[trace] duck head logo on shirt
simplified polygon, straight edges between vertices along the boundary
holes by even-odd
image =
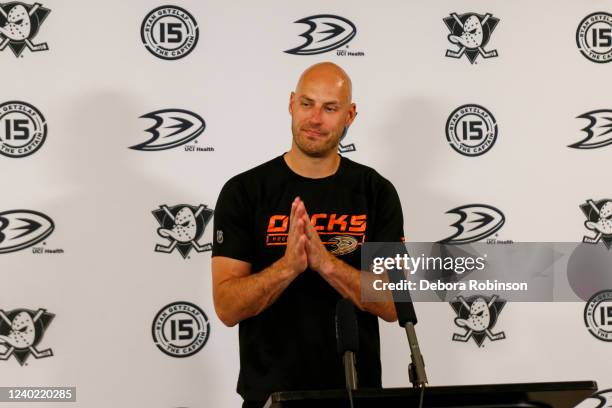
[[[311,215],[310,220],[315,229],[318,233],[322,242],[332,254],[339,256],[348,254],[355,251],[365,240],[367,224],[367,214],[362,214],[356,215],[332,213],[317,213]],[[289,219],[288,215],[279,214],[270,216],[267,229],[266,242],[266,246],[286,245],[289,229]]]

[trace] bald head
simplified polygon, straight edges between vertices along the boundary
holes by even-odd
[[[311,66],[304,71],[300,77],[296,86],[295,93],[299,95],[313,86],[321,86],[336,94],[340,98],[340,102],[344,104],[350,104],[352,101],[352,84],[349,76],[341,67],[331,62],[323,62]]]

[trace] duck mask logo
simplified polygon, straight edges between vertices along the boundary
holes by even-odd
[[[42,339],[45,331],[55,316],[44,309],[39,309],[36,311],[25,309],[18,309],[6,312],[0,309],[0,360],[6,360],[13,355],[21,366],[25,365],[26,361],[31,354],[38,359],[53,356],[52,349],[38,350],[36,347]]]
[[[486,51],[484,48],[489,41],[492,33],[500,20],[488,13],[484,15],[480,15],[475,13],[467,13],[459,15],[451,12],[450,16],[443,19],[448,28],[451,33],[447,38],[451,43],[455,44],[460,48],[457,50],[446,50],[446,57],[459,58],[465,54],[472,65],[479,55],[485,58],[490,58],[498,56],[497,50]]]
[[[185,260],[193,247],[198,252],[210,251],[212,248],[212,242],[202,245],[198,241],[202,236],[205,229],[213,214],[213,210],[204,205],[200,204],[198,207],[183,204],[170,207],[162,204],[159,209],[152,212],[161,227],[157,229],[158,235],[169,240],[169,245],[156,244],[155,252],[170,253],[176,248]]]
[[[43,22],[51,11],[43,7],[38,3],[31,5],[19,2],[11,2],[9,3],[0,3],[0,51],[4,50],[7,46],[12,50],[16,57],[20,56],[26,47],[31,51],[46,51],[49,49],[46,43],[34,44],[32,40],[38,32]]]
[[[601,240],[608,250],[612,248],[612,200],[606,199],[596,201],[589,199],[583,204],[579,206],[587,219],[585,222],[585,227],[591,231],[594,235],[593,237],[589,236],[583,236],[583,243],[598,244]]]
[[[455,310],[457,317],[454,322],[457,326],[466,329],[464,334],[453,333],[452,341],[467,342],[471,337],[480,348],[486,338],[495,341],[505,339],[505,332],[492,333],[492,330],[506,302],[505,300],[501,300],[495,295],[490,297],[482,296],[473,296],[466,299],[460,296],[450,303],[451,307]]]

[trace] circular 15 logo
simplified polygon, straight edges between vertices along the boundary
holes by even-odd
[[[589,15],[582,20],[577,29],[576,36],[577,45],[583,56],[592,61],[598,63],[606,63],[612,61],[612,14],[605,12],[597,12]]]
[[[473,104],[467,104],[456,108],[450,115],[446,124],[446,136],[449,143],[454,150],[463,155],[468,156],[479,156],[491,149],[497,139],[498,129],[496,121],[492,114],[485,108],[479,105]]]
[[[189,12],[182,8],[175,6],[166,5],[156,8],[149,13],[144,19],[141,26],[141,36],[143,43],[149,52],[162,59],[169,60],[175,60],[186,56],[194,49],[198,41],[199,35],[199,28],[194,18]]]
[[[47,126],[45,118],[38,109],[27,103],[19,101],[11,101],[0,104],[0,154],[10,157],[19,158],[28,156],[36,152],[44,144],[47,134]]]
[[[210,323],[205,313],[197,305],[187,302],[174,302],[163,307],[156,315],[152,326],[152,334],[154,342],[161,351],[170,356],[180,358],[190,356],[200,351],[206,343],[210,334]]]
[[[592,335],[600,340],[608,342],[612,342],[612,290],[602,290],[591,297],[585,306],[584,315],[585,324]]]

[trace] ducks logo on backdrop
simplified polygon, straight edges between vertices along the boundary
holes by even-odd
[[[46,51],[49,49],[47,43],[42,43],[34,44],[34,38],[38,33],[41,26],[51,11],[38,3],[31,5],[20,2],[12,2],[8,3],[0,3],[0,52],[9,47],[16,57],[21,57],[23,52],[27,47],[31,52]]]
[[[494,333],[493,329],[506,302],[505,300],[499,299],[497,295],[493,295],[489,297],[476,295],[466,299],[460,296],[450,303],[457,316],[454,321],[456,326],[465,329],[464,333],[453,333],[452,340],[459,342],[466,342],[471,339],[476,343],[478,347],[483,347],[484,340],[497,341],[502,340],[506,338],[504,331]]]
[[[205,205],[194,206],[183,204],[172,206],[161,205],[160,208],[152,212],[160,226],[157,231],[159,236],[169,241],[167,245],[159,244],[155,245],[155,251],[162,253],[171,253],[176,249],[184,259],[187,259],[192,249],[195,249],[198,253],[212,250],[212,243],[203,244],[199,242],[207,225],[212,217],[214,211]]]
[[[612,145],[612,109],[598,109],[583,114],[577,117],[579,119],[587,119],[589,122],[587,126],[581,130],[586,133],[586,137],[577,142],[570,145],[567,147],[578,149],[594,149]]]
[[[440,241],[441,244],[455,245],[466,244],[476,242],[491,236],[501,229],[505,222],[505,216],[500,210],[492,206],[484,204],[468,204],[453,209],[446,212],[448,214],[454,214],[459,216],[459,219],[454,223],[451,226],[456,228],[456,232],[452,235]]]
[[[203,147],[198,145],[198,138],[204,131],[206,127],[206,123],[202,117],[196,113],[185,109],[163,109],[144,114],[140,118],[155,120],[153,125],[144,130],[152,136],[145,141],[129,147],[131,149],[139,151],[158,151],[167,150],[183,146],[184,151],[189,152],[203,152],[214,151],[213,147]]]
[[[473,13],[467,13],[459,15],[451,12],[450,16],[444,18],[443,20],[450,32],[447,38],[449,42],[457,46],[454,50],[448,49],[445,56],[458,59],[465,55],[465,56],[471,64],[475,64],[479,56],[485,59],[499,56],[497,50],[486,50],[485,48],[489,41],[494,30],[499,22],[499,19],[494,17],[489,12],[484,15]]]
[[[592,231],[592,235],[586,235],[582,238],[584,243],[597,244],[601,242],[608,250],[612,248],[612,199],[604,199],[596,201],[589,199],[583,204],[579,206],[587,219],[584,224],[587,229]]]
[[[341,56],[365,56],[364,52],[350,50],[348,44],[353,40],[357,33],[357,27],[349,20],[340,16],[329,14],[319,14],[299,19],[293,23],[308,25],[308,30],[300,34],[305,40],[302,44],[298,46],[285,51],[285,53],[296,55],[313,55],[325,53],[336,50],[336,55]]]
[[[38,347],[43,338],[45,332],[49,326],[55,315],[48,312],[41,308],[35,311],[27,309],[17,309],[9,311],[0,310],[0,361],[4,360],[8,360],[11,356],[15,358],[22,367],[23,367],[31,354],[37,359],[53,356],[53,352],[50,348],[46,349],[42,349]]]
[[[52,219],[46,215],[40,212],[31,210],[19,209],[0,212],[0,254],[10,253],[20,251],[32,247],[32,253],[37,254],[64,254],[63,249],[57,248],[48,248],[45,241],[55,229],[55,225]],[[43,246],[34,246],[40,244]]]

